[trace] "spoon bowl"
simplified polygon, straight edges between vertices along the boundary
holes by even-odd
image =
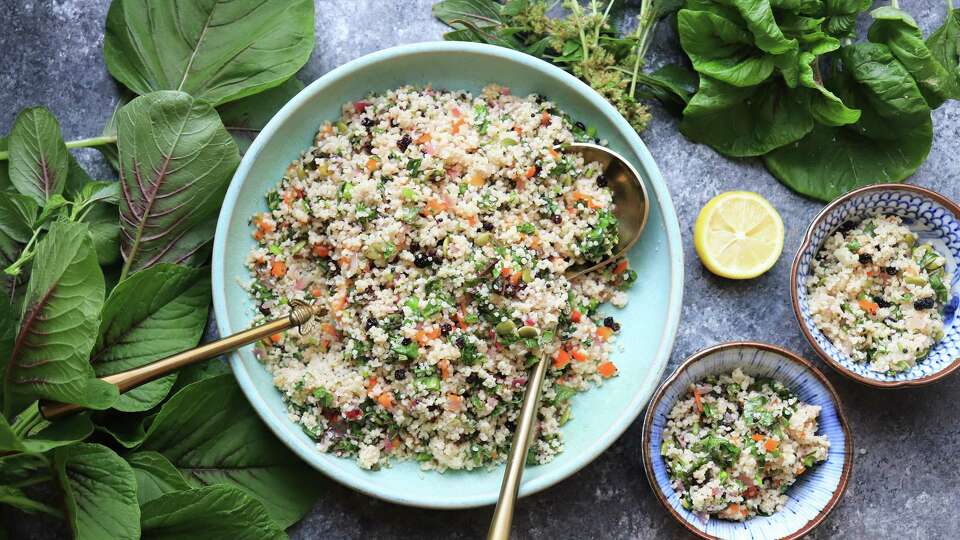
[[[619,242],[611,256],[592,265],[573,265],[564,273],[569,280],[603,267],[625,255],[639,239],[648,219],[649,209],[648,195],[640,174],[625,158],[616,152],[600,145],[589,143],[575,143],[566,147],[566,151],[576,153],[582,156],[586,162],[600,163],[608,185],[613,192],[614,212],[618,222]]]

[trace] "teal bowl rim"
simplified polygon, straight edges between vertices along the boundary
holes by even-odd
[[[323,90],[335,81],[348,77],[360,69],[398,57],[424,53],[457,52],[488,55],[524,65],[534,71],[548,74],[561,80],[578,92],[611,121],[640,159],[642,167],[649,176],[648,181],[662,212],[667,240],[667,252],[671,265],[668,317],[653,362],[659,380],[667,366],[679,325],[683,288],[683,258],[678,219],[666,184],[651,154],[635,131],[616,109],[590,87],[572,75],[546,62],[522,53],[491,45],[460,42],[426,42],[384,49],[358,58],[330,71],[304,88],[277,112],[256,138],[243,157],[226,193],[216,227],[211,264],[213,301],[217,327],[221,337],[240,331],[229,324],[225,294],[226,283],[224,266],[227,229],[244,180],[265,144],[300,106],[322,94]],[[287,419],[274,414],[258,393],[238,354],[230,353],[230,364],[239,385],[254,409],[271,431],[289,448],[303,460],[335,481],[368,495],[394,503],[427,508],[452,509],[477,507],[496,503],[497,494],[463,496],[457,499],[427,499],[383,490],[376,482],[326,467],[315,448],[295,439],[281,427]],[[550,471],[535,479],[523,482],[518,493],[521,497],[541,491],[572,475],[591,462],[610,446],[636,419],[656,389],[654,385],[646,391],[637,393],[626,410],[609,429],[571,463]]]

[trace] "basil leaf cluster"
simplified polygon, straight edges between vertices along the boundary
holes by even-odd
[[[191,367],[120,395],[116,387],[97,378],[142,366],[198,344],[206,327],[211,294],[207,261],[219,205],[249,138],[302,84],[292,76],[305,64],[315,46],[313,1],[261,2],[257,0],[157,2],[114,0],[107,16],[104,56],[109,72],[135,95],[122,101],[99,137],[64,143],[57,119],[44,107],[27,108],[18,115],[8,137],[0,137],[0,355],[0,504],[64,519],[76,538],[285,538],[284,529],[302,518],[319,495],[320,478],[274,438],[250,407],[222,361]],[[68,151],[79,146],[98,146],[119,175],[118,181],[94,181]],[[38,400],[78,403],[91,410],[50,423],[39,415]],[[60,492],[56,497],[36,499],[37,490]]]
[[[910,176],[926,158],[932,143],[931,111],[949,99],[960,99],[960,65],[957,48],[959,30],[957,13],[951,9],[943,26],[926,40],[910,15],[894,6],[879,7],[870,13],[873,20],[864,42],[854,43],[856,15],[871,8],[871,0],[688,0],[676,16],[681,46],[699,77],[699,85],[682,110],[681,130],[689,139],[709,145],[722,154],[734,157],[761,157],[769,171],[785,185],[804,195],[827,202],[859,186],[879,182],[899,182]]]

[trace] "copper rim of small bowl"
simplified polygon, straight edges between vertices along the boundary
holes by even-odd
[[[960,206],[948,198],[934,191],[914,185],[906,184],[887,183],[870,185],[852,191],[836,199],[819,212],[809,226],[795,255],[791,270],[790,291],[794,313],[803,334],[810,345],[822,360],[844,376],[869,386],[886,389],[920,386],[936,382],[950,375],[960,367],[960,358],[956,358],[953,362],[940,371],[924,377],[899,381],[882,381],[862,376],[850,370],[835,359],[816,342],[810,329],[804,322],[800,310],[798,292],[798,274],[801,256],[811,243],[814,230],[822,221],[840,205],[852,198],[867,193],[891,190],[912,192],[932,200],[949,210],[960,222]]]
[[[653,491],[661,504],[678,522],[698,537],[709,540],[722,540],[721,538],[708,534],[694,527],[671,506],[656,480],[652,466],[652,458],[649,454],[648,448],[652,434],[652,419],[656,408],[663,397],[666,389],[678,379],[679,375],[701,359],[723,350],[741,348],[752,348],[776,353],[804,367],[818,379],[828,391],[835,405],[838,418],[846,440],[844,451],[844,465],[838,485],[828,502],[818,514],[799,529],[780,540],[794,540],[802,537],[822,522],[835,507],[845,492],[852,473],[854,450],[854,442],[838,394],[827,378],[809,361],[786,349],[766,343],[753,341],[736,341],[718,344],[699,351],[689,357],[660,385],[647,405],[642,431],[641,452],[645,473]]]

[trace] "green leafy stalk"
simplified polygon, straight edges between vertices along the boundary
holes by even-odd
[[[101,146],[111,144],[115,144],[117,140],[115,136],[99,136],[69,141],[65,142],[65,146],[69,149],[91,147]],[[9,151],[5,150],[0,150],[0,161],[9,160]]]

